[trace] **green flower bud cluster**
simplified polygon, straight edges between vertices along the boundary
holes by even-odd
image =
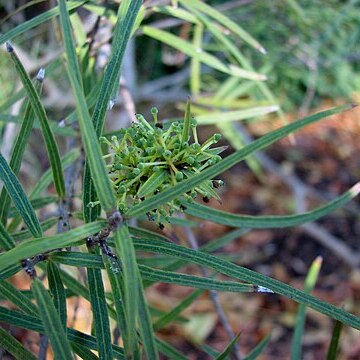
[[[225,147],[211,147],[221,139],[221,134],[215,134],[205,141],[202,145],[198,143],[196,120],[190,118],[190,105],[188,101],[184,122],[173,122],[165,129],[162,123],[159,123],[157,117],[158,111],[155,107],[151,109],[153,121],[149,122],[140,114],[136,115],[138,122],[134,122],[131,127],[121,130],[119,137],[113,136],[110,141],[104,137],[100,140],[109,146],[110,153],[104,156],[108,161],[109,176],[113,183],[116,192],[119,211],[125,213],[130,207],[163,191],[186,179],[198,174],[209,166],[214,165],[222,159],[219,155]],[[199,195],[206,203],[212,198],[220,200],[215,190],[224,184],[221,180],[207,180],[181,196],[191,203]],[[164,223],[174,212],[186,208],[178,198],[147,213],[149,220],[156,221],[161,229]],[[193,143],[190,142],[190,128],[192,132]]]

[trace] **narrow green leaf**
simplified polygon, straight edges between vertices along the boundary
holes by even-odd
[[[190,135],[190,131],[191,113],[191,108],[190,99],[188,98],[187,100],[185,114],[184,120],[183,124],[184,124],[181,141],[181,145],[182,144],[189,141]]]
[[[179,273],[152,268],[144,265],[138,265],[142,278],[150,281],[157,282],[171,283],[179,285],[208,290],[214,290],[234,292],[255,292],[253,285],[249,284],[244,284],[232,281],[216,280],[217,279],[199,277],[197,276]],[[55,252],[48,256],[52,261],[71,266],[94,268],[100,269],[104,268],[101,256],[94,254],[89,254],[74,252]],[[111,264],[112,271],[118,271],[118,264]],[[113,244],[110,240],[108,243]]]
[[[196,290],[189,295],[185,298],[176,306],[170,311],[158,319],[154,324],[154,330],[158,330],[164,327],[178,317],[178,315],[194,302],[202,293],[203,295],[203,290]]]
[[[111,360],[113,358],[111,344],[111,339],[109,319],[106,304],[105,294],[104,287],[102,279],[101,270],[97,269],[88,268],[87,271],[88,277],[88,281],[92,311],[94,318],[94,325],[95,331],[98,347],[99,355],[99,359],[107,360]]]
[[[88,163],[90,168],[95,187],[101,204],[105,211],[109,211],[116,208],[116,203],[113,189],[107,174],[105,165],[96,133],[90,117],[81,83],[79,83],[79,66],[77,60],[71,31],[71,27],[68,13],[66,9],[66,5],[65,0],[59,0],[61,27],[67,58],[67,69],[69,77],[75,100],[82,139],[84,145]]]
[[[40,223],[22,187],[17,178],[9,166],[4,158],[0,152],[0,178],[3,182],[5,187],[15,206],[21,215],[25,223],[28,227],[34,237],[42,237],[42,232]]]
[[[37,303],[40,310],[40,316],[48,337],[50,341],[53,351],[57,359],[66,360],[73,359],[71,348],[66,336],[66,333],[63,328],[61,322],[59,315],[56,310],[51,298],[49,294],[42,283],[39,279],[35,278],[32,284],[32,290]]]
[[[198,19],[190,12],[181,8],[177,8],[173,6],[154,6],[152,10],[163,14],[172,16],[190,23],[197,24],[199,23]]]
[[[71,346],[73,350],[81,359],[86,360],[95,360],[99,359],[92,351],[85,346],[82,345],[74,342],[73,343],[72,341]]]
[[[123,224],[119,229],[114,232],[114,236],[116,251],[123,267],[124,291],[124,300],[127,328],[126,338],[129,343],[125,348],[129,350],[128,357],[134,351],[136,336],[136,322],[138,311],[138,284],[139,280],[135,252],[134,248],[127,225]]]
[[[203,63],[215,69],[227,74],[247,79],[251,79],[257,81],[266,80],[265,76],[261,74],[250,71],[245,70],[237,66],[230,64],[226,64],[222,63],[219,59],[212,55],[206,52],[201,49],[197,49],[194,45],[184,40],[179,37],[159,29],[153,27],[147,26],[142,26],[142,33],[175,48],[185,54],[193,58],[197,59]]]
[[[21,265],[19,264],[14,264],[9,266],[8,266],[0,270],[0,280],[4,280],[14,275],[23,269]]]
[[[19,245],[3,254],[0,254],[0,270],[2,270],[13,264],[17,263],[21,260],[50,250],[70,246],[74,246],[83,243],[84,238],[98,232],[105,227],[105,222],[99,221],[84,225],[65,233],[52,236],[34,239],[19,244]]]
[[[19,359],[36,360],[37,358],[29,350],[25,349],[21,343],[12,336],[4,329],[0,326],[0,348],[4,349],[5,350],[12,355],[15,359]]]
[[[106,68],[104,76],[93,114],[92,120],[97,138],[101,135],[107,110],[112,96],[118,87],[122,60],[138,13],[142,2],[141,0],[135,0],[133,1],[122,1],[119,10],[117,21],[114,32],[112,53],[108,64]],[[95,182],[95,189],[92,183],[96,179],[91,179],[89,171],[86,171],[84,178],[84,200],[85,205],[91,202],[95,202],[100,195]],[[98,209],[84,208],[84,214],[86,219],[92,221],[96,219]],[[114,202],[111,207],[115,208]],[[90,169],[92,164],[89,163]]]
[[[29,300],[29,298],[11,284],[5,281],[1,280],[0,283],[0,291],[3,296],[9,301],[11,302],[18,307],[22,311],[31,315],[38,316],[38,310],[36,306]]]
[[[17,242],[22,241],[28,239],[30,239],[32,236],[31,232],[28,230],[26,229],[12,234],[12,236],[16,243]],[[58,217],[51,217],[53,218],[48,218],[48,219],[40,223],[42,231],[44,232],[50,229],[56,224],[58,223]]]
[[[279,228],[295,226],[314,221],[334,211],[353,199],[360,191],[360,181],[340,196],[326,204],[311,211],[300,214],[279,216],[274,215],[264,216],[239,215],[226,212],[207,207],[199,204],[187,204],[184,200],[184,206],[186,206],[185,212],[190,215],[207,220],[212,222],[235,227],[247,227],[255,229],[275,228]]]
[[[301,352],[302,344],[302,338],[304,330],[305,321],[306,313],[306,306],[301,303],[298,308],[295,324],[291,347],[291,360],[301,360],[302,356]],[[304,292],[310,295],[316,283],[320,270],[322,262],[322,257],[317,257],[311,265],[305,280]]]
[[[32,190],[29,196],[30,199],[33,199],[39,196],[40,196],[41,192],[47,188],[53,179],[51,169],[50,169],[43,173],[41,177]],[[73,149],[61,158],[62,166],[64,170],[69,167],[72,163],[80,157],[80,150],[76,148],[74,149]]]
[[[9,250],[14,247],[15,247],[15,242],[11,235],[9,234],[4,226],[0,220],[0,249],[3,250]]]
[[[20,35],[33,28],[54,17],[59,14],[59,7],[55,7],[25,22],[21,23],[17,26],[12,29],[8,30],[7,32],[0,36],[0,45],[4,44],[7,41],[11,40]],[[67,1],[67,11],[73,10],[83,5],[88,0],[80,1]]]
[[[57,193],[60,197],[64,197],[65,193],[65,188],[62,168],[58,148],[52,131],[49,125],[45,110],[35,89],[24,67],[20,61],[13,48],[8,42],[7,44],[7,48],[19,76],[31,102],[33,110],[40,122],[49,158],[50,164],[52,169],[54,182]]]
[[[265,348],[269,342],[271,338],[271,336],[270,334],[264,338],[243,360],[254,360],[258,358],[262,353]]]
[[[45,333],[44,327],[41,323],[40,319],[32,316],[21,313],[17,311],[11,310],[0,306],[0,321],[22,328],[28,329],[37,332],[41,333]],[[96,337],[88,335],[68,327],[67,331],[67,335],[69,340],[76,343],[89,348],[90,349],[97,350],[97,346]],[[124,359],[123,351],[120,347],[116,345],[112,345],[113,353],[115,358],[120,359]]]
[[[191,93],[196,96],[200,94],[201,88],[201,61],[197,58],[192,58],[191,60],[190,75],[190,85]],[[193,44],[195,48],[200,49],[202,48],[202,43],[203,37],[204,27],[202,23],[199,23],[194,26]]]
[[[198,0],[180,0],[181,3],[186,5],[190,8],[194,8],[199,10],[205,14],[211,17],[232,32],[237,35],[243,40],[253,47],[257,50],[264,54],[266,53],[265,49],[261,45],[261,44],[248,33],[237,24],[228,17],[214,8],[214,7],[210,6],[205,3]]]
[[[228,345],[224,350],[224,351],[219,354],[216,358],[216,360],[225,360],[228,356],[232,352],[233,348],[237,342],[237,341],[241,334],[241,332],[239,332],[231,341]]]
[[[30,202],[34,210],[42,208],[46,206],[47,205],[54,203],[58,201],[58,197],[56,196],[45,196],[47,197],[33,198]],[[8,217],[16,217],[18,214],[16,208],[12,207],[9,210]]]
[[[34,120],[34,113],[29,99],[26,104],[25,109],[24,118],[21,127],[14,143],[11,158],[9,164],[10,167],[16,176],[18,175],[20,168],[24,152],[33,126]],[[9,196],[6,190],[3,186],[0,197],[0,222],[6,224],[7,217],[9,210],[11,201]],[[37,80],[35,84],[35,90],[37,93],[41,93],[42,84],[44,75],[44,71],[42,68],[37,75]]]
[[[204,180],[213,178],[217,175],[230,168],[251,154],[268,146],[286,136],[308,125],[324,118],[353,108],[353,105],[344,105],[306,117],[269,133],[254,141],[248,145],[230,155],[218,163],[206,169],[199,174],[183,181],[172,187],[152,197],[133,207],[128,211],[127,216],[137,216],[147,212],[155,208],[160,205],[172,200],[181,194],[187,192],[203,182]]]
[[[141,185],[137,194],[138,197],[140,198],[144,196],[146,196],[153,193],[164,181],[168,176],[167,172],[165,170],[161,170],[156,172],[155,172]]]
[[[200,115],[196,115],[196,120],[200,125],[216,124],[225,122],[229,122],[243,120],[261,116],[280,110],[278,105],[271,105],[269,106],[263,106],[246,109],[230,111],[227,111],[215,113]]]
[[[102,253],[102,259],[106,269],[110,283],[116,312],[116,317],[117,325],[120,331],[123,341],[124,346],[127,350],[128,341],[126,337],[127,335],[127,327],[125,311],[124,302],[123,279],[121,269],[118,264],[117,259],[109,258],[110,257]],[[87,256],[85,257],[93,256],[93,254],[81,254]],[[100,257],[96,255],[99,261],[101,261]],[[125,354],[129,351],[125,350]]]
[[[55,308],[57,311],[61,322],[66,333],[67,316],[66,301],[66,294],[65,289],[62,282],[59,270],[56,264],[48,260],[46,270],[47,268],[47,273],[50,292],[52,296]]]
[[[176,257],[200,265],[211,268],[224,274],[242,281],[266,288],[276,293],[287,297],[299,303],[301,303],[315,310],[354,328],[360,330],[360,319],[354,315],[316,298],[279,281],[245,268],[206,253],[182,247],[176,244],[159,241],[145,242],[140,239],[133,239],[133,243],[138,250],[153,252]]]
[[[155,338],[153,327],[144,291],[141,281],[138,281],[139,291],[139,318],[140,330],[142,341],[147,359],[152,359],[156,360],[159,359]]]
[[[173,360],[187,360],[188,358],[182,354],[176,349],[172,346],[164,341],[158,338],[156,340],[157,347],[161,353],[165,355],[166,357],[167,358]]]
[[[327,354],[327,360],[334,360],[338,359],[339,347],[339,342],[341,333],[343,326],[343,324],[339,321],[335,321],[335,323],[333,329],[331,341],[329,347]]]

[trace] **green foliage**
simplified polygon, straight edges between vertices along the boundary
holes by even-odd
[[[329,203],[303,214],[280,216],[249,216],[227,213],[198,204],[193,200],[198,194],[206,201],[212,197],[220,199],[216,191],[223,181],[213,179],[260,150],[310,124],[351,109],[351,105],[341,106],[306,117],[268,133],[245,147],[234,136],[231,126],[233,121],[258,117],[280,109],[264,81],[266,76],[254,70],[250,56],[235,45],[242,40],[248,51],[264,53],[261,37],[251,35],[221,12],[200,1],[178,0],[179,7],[166,6],[145,8],[140,0],[123,0],[118,8],[88,2],[84,7],[89,11],[106,17],[115,24],[112,41],[112,50],[104,73],[97,71],[94,66],[96,51],[92,51],[76,9],[86,2],[59,0],[59,6],[19,25],[0,36],[0,42],[13,41],[7,47],[25,89],[13,94],[0,103],[1,114],[0,121],[23,121],[9,161],[0,153],[0,178],[3,184],[0,208],[0,288],[2,298],[12,303],[16,309],[0,307],[0,322],[47,335],[57,359],[70,359],[76,354],[85,359],[139,359],[143,357],[156,360],[160,353],[175,360],[188,358],[170,344],[158,338],[158,331],[173,322],[188,320],[180,314],[208,290],[245,293],[250,302],[254,292],[265,296],[274,293],[291,299],[300,304],[300,320],[294,347],[300,344],[305,305],[359,331],[360,319],[354,315],[309,294],[311,286],[302,291],[276,280],[238,265],[213,252],[251,229],[296,226],[325,216],[353,199],[360,190],[359,183]],[[139,29],[142,34],[174,47],[189,56],[191,64],[190,87],[196,97],[192,111],[199,115],[198,124],[216,124],[236,147],[236,151],[222,159],[219,155],[226,147],[211,147],[220,140],[220,134],[215,134],[201,144],[188,100],[183,120],[159,122],[157,108],[152,108],[153,123],[138,114],[132,127],[118,129],[114,138],[103,133],[106,115],[118,91],[121,66],[128,41]],[[74,98],[74,108],[66,109],[65,123],[72,125],[71,131],[61,131],[52,121],[53,112],[46,110],[41,100],[40,83],[34,86],[17,53],[17,43],[24,39],[26,33],[59,15],[53,25],[62,31],[57,47],[65,49],[48,67],[49,73],[57,67],[63,67]],[[129,227],[130,221],[147,216],[161,224],[165,219],[186,227],[197,225],[195,221],[177,217],[180,211],[204,219],[233,227],[234,230],[196,250],[175,244],[165,236],[138,226]],[[33,187],[19,179],[19,170],[26,156],[25,147],[37,126],[44,137],[50,168],[39,177]],[[145,288],[160,282],[190,287],[196,289],[166,313],[148,306]],[[86,334],[69,327],[67,301],[70,296],[82,297],[91,303],[92,334]],[[193,39],[187,41],[175,34],[152,26],[146,15],[173,16],[192,25]],[[8,332],[0,328],[0,346],[15,357],[33,359],[33,355]],[[29,291],[24,292],[11,285],[10,277],[23,270],[29,275]],[[212,270],[212,274],[200,277],[178,270],[189,264],[196,264]],[[219,359],[226,359],[236,346],[238,336],[232,339],[221,354],[206,346],[205,350]],[[253,360],[260,355],[270,340],[268,335],[244,358]],[[14,118],[9,109],[15,102],[25,97],[24,112]],[[252,99],[246,105],[241,99],[244,94],[250,99],[254,88],[266,101],[266,105]],[[79,178],[79,172],[83,175],[83,187],[76,190],[74,201],[72,184]],[[56,216],[46,217],[48,204],[56,207]],[[112,333],[115,328],[119,329],[122,342],[120,347]],[[332,352],[336,352],[339,330],[334,332]],[[81,268],[86,268],[86,282],[77,278]],[[228,37],[219,29],[219,24],[232,34]],[[112,149],[109,155],[104,148],[104,141]],[[204,63],[210,71],[210,77],[203,72]],[[73,146],[64,150],[65,139]],[[228,276],[230,280],[218,278],[219,273]],[[214,113],[205,110],[211,104]],[[46,277],[48,288],[41,282]],[[302,10],[295,6],[298,16]],[[71,210],[76,221],[69,217]],[[52,184],[56,191],[47,188]]]

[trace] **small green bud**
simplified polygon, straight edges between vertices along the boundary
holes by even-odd
[[[156,166],[153,167],[152,170],[154,172],[160,171],[161,169],[161,167],[156,165]]]
[[[195,162],[195,158],[191,156],[189,156],[186,160],[189,165],[193,165]]]
[[[138,176],[141,172],[142,171],[138,168],[134,168],[132,171],[132,173],[136,176]]]
[[[201,149],[201,145],[197,143],[194,143],[190,145],[191,149],[192,150],[195,152],[197,152]]]
[[[151,108],[151,114],[153,115],[157,115],[158,114],[158,110],[155,106]]]
[[[163,152],[163,156],[166,158],[170,158],[172,154],[170,150],[166,150]]]
[[[124,168],[122,164],[118,163],[113,165],[114,170],[122,170]]]
[[[193,117],[191,120],[191,125],[192,127],[196,127],[197,126],[197,122]]]
[[[182,181],[184,177],[184,174],[180,171],[176,173],[175,178],[177,181]]]
[[[124,194],[126,191],[126,186],[122,185],[118,187],[117,192],[120,194]]]
[[[221,139],[222,135],[218,133],[217,133],[213,135],[213,138],[215,142],[217,142]]]

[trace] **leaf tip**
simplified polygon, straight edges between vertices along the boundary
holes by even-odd
[[[360,182],[356,183],[350,190],[352,198],[353,197],[357,196],[359,194],[360,190]]]

